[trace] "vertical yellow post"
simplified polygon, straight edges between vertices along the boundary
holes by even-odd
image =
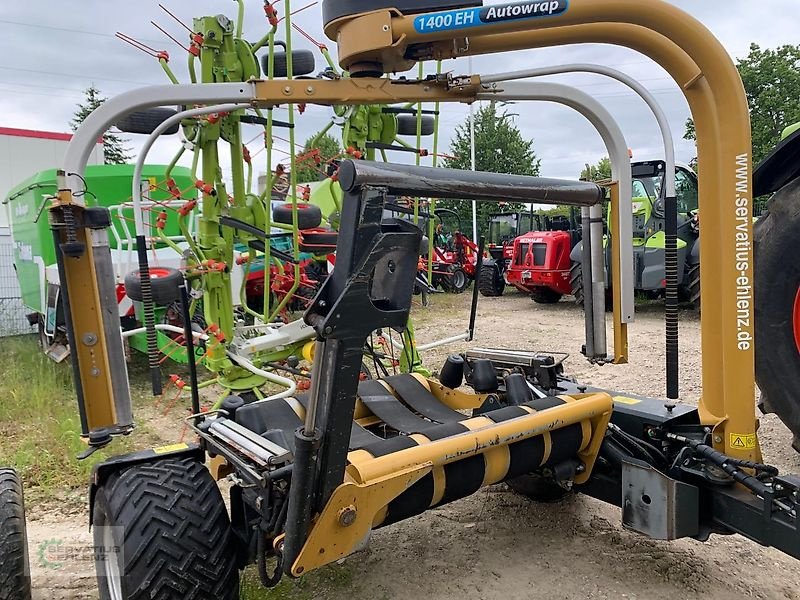
[[[622,241],[620,235],[611,235],[611,283],[613,303],[614,364],[628,364],[628,344],[627,323],[622,323],[621,276],[620,262]],[[610,223],[618,223],[619,211],[619,183],[615,181],[609,185],[611,206]],[[627,239],[624,243],[630,243]]]

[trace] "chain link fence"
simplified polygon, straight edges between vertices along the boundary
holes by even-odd
[[[0,231],[0,337],[5,337],[32,333],[35,331],[30,325],[25,315],[28,311],[24,306],[20,298],[20,292],[13,260],[13,244],[10,234]]]

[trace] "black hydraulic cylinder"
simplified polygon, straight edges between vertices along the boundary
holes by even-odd
[[[319,432],[306,433],[303,426],[295,431],[295,449],[292,476],[292,486],[288,501],[288,508],[284,542],[282,550],[282,565],[285,573],[291,575],[292,566],[306,541],[311,515],[313,503],[315,475],[320,438]]]
[[[453,169],[424,167],[366,161],[345,160],[340,164],[339,181],[344,191],[352,191],[359,186],[385,187],[390,194],[412,196],[503,202],[511,201],[584,206],[591,206],[603,201],[604,191],[596,183]]]
[[[191,394],[192,414],[200,414],[200,407],[196,360],[194,349],[194,343],[190,310],[190,305],[188,287],[188,282],[184,281],[184,284],[180,288],[180,300],[182,316],[184,328],[184,334],[190,378]]]
[[[677,278],[678,268],[677,237],[677,201],[675,197],[667,197],[665,201],[665,288],[665,333],[666,355],[666,394],[668,399],[679,399],[679,357],[678,306],[678,282]]]

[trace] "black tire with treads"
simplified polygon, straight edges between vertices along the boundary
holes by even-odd
[[[292,51],[292,75],[295,77],[311,74],[315,69],[315,57],[313,52],[305,49]],[[273,53],[274,78],[283,78],[288,76],[288,68],[287,53],[279,50]],[[269,70],[268,55],[264,55],[261,59],[262,63],[262,69],[265,76],[267,75]]]
[[[443,289],[449,293],[460,294],[464,292],[470,285],[470,280],[463,269],[457,265],[451,265],[447,268],[447,272],[441,279]]]
[[[694,307],[699,308],[700,306],[700,266],[699,263],[688,267],[686,278],[687,279],[686,292],[686,298]]]
[[[398,131],[398,135],[405,136],[417,136],[417,119],[416,115],[398,115],[397,119]],[[421,124],[420,135],[424,136],[428,136],[433,134],[435,130],[435,120],[433,116],[423,115],[421,119]]]
[[[122,597],[126,599],[157,599],[232,600],[239,597],[239,574],[228,514],[218,487],[205,467],[194,459],[176,457],[132,466],[110,477],[97,491],[92,518],[95,545],[105,547],[104,526],[114,526],[114,544],[122,548],[120,570],[122,574],[120,584]],[[111,599],[105,567],[98,561],[97,575],[101,600]]]
[[[796,180],[777,192],[770,202],[768,215],[755,223],[754,232],[755,271],[753,285],[755,297],[755,333],[756,381],[762,393],[765,409],[776,414],[794,434],[794,448],[800,451],[800,399],[797,394],[800,384],[800,351],[795,339],[794,330],[800,323],[795,323],[795,304],[800,288],[800,259],[797,233],[800,229],[800,180]]]
[[[550,288],[544,287],[535,287],[531,293],[531,297],[534,302],[541,304],[551,304],[559,302],[562,296],[562,294]]]
[[[321,209],[317,206],[309,203],[301,202],[297,202],[297,217],[298,229],[302,230],[318,228],[322,221],[322,216]],[[277,204],[273,208],[273,220],[278,223],[292,225],[293,223],[293,207],[292,203]]]
[[[116,123],[117,128],[126,133],[149,135],[167,119],[177,114],[175,109],[160,107],[151,108],[132,112],[119,118]],[[179,124],[175,123],[164,131],[163,135],[171,135],[178,132]]]
[[[495,297],[503,295],[505,288],[505,282],[499,268],[496,264],[483,264],[478,277],[478,284],[481,295],[488,297]]]
[[[3,467],[0,471],[0,600],[29,600],[31,596],[31,587],[23,496],[21,484],[15,470]]]
[[[159,306],[167,306],[180,299],[180,288],[184,282],[183,274],[179,270],[167,267],[149,267],[153,302]],[[127,274],[124,279],[126,294],[133,301],[143,301],[140,271],[137,269]]]
[[[582,274],[582,264],[577,261],[572,263],[570,271],[570,281],[572,293],[576,303],[583,308],[584,302],[584,294]]]

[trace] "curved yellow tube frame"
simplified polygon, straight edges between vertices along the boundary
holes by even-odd
[[[684,92],[697,127],[701,221],[703,229],[701,238],[702,264],[701,268],[702,306],[702,370],[703,392],[700,404],[701,421],[714,428],[714,446],[736,457],[757,459],[761,456],[755,439],[752,263],[751,148],[749,113],[743,86],[733,62],[719,41],[696,19],[662,0],[570,0],[567,10],[557,16],[502,21],[453,31],[417,32],[414,18],[389,9],[343,18],[328,24],[325,33],[338,43],[341,66],[356,71],[360,65],[381,65],[384,71],[407,70],[413,63],[405,56],[438,59],[575,43],[606,43],[625,46],[645,54],[665,68]],[[740,439],[747,439],[749,447],[741,448]]]

